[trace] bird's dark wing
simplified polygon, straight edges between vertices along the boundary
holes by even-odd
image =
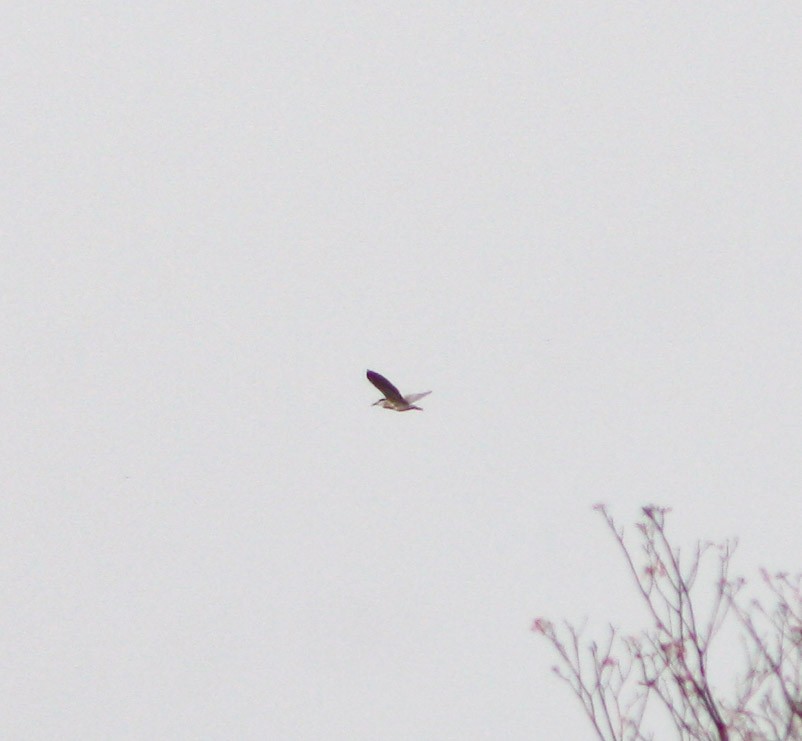
[[[406,403],[403,397],[395,386],[380,374],[370,370],[368,370],[366,375],[368,380],[389,400],[401,403]]]

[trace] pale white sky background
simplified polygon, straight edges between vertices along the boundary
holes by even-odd
[[[741,536],[736,569],[751,575],[760,565],[796,571],[802,563],[802,6],[798,3],[327,3],[294,1],[222,3],[6,2],[0,12],[2,95],[2,409],[0,525],[0,736],[5,739],[590,739],[577,702],[551,674],[552,654],[528,628],[536,615],[638,625],[644,618],[610,536],[591,507],[601,500],[625,523],[650,501],[675,508],[670,525],[679,542]],[[365,368],[382,371],[404,391],[434,390],[420,414],[379,410]]]

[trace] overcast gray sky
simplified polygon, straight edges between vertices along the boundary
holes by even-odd
[[[0,10],[2,89],[2,402],[0,528],[0,737],[11,739],[590,739],[575,699],[550,673],[551,654],[528,629],[535,615],[631,624],[644,620],[614,545],[591,506],[602,500],[623,523],[649,502],[674,507],[670,525],[679,542],[740,536],[737,570],[801,567],[802,352],[802,7],[797,3],[426,2],[32,3],[10,1]],[[369,406],[378,396],[363,376],[368,367],[385,374],[404,391],[434,390],[419,412],[400,414]]]

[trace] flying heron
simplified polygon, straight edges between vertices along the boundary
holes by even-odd
[[[374,371],[368,370],[366,375],[368,380],[384,395],[383,398],[374,403],[374,406],[379,405],[386,409],[392,409],[400,412],[411,410],[423,410],[419,407],[412,403],[432,393],[430,391],[419,393],[410,394],[404,397],[393,384],[380,374]]]

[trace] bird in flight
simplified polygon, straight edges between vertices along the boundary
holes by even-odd
[[[374,406],[379,405],[386,409],[390,409],[398,411],[419,410],[423,410],[419,407],[412,403],[432,393],[429,391],[420,393],[410,394],[404,397],[393,384],[380,374],[374,371],[368,370],[366,375],[368,380],[385,396],[373,404]]]

